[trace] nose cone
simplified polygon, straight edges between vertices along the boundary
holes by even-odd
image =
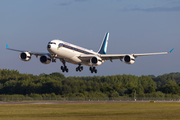
[[[51,47],[51,45],[49,45],[46,47],[50,49]]]

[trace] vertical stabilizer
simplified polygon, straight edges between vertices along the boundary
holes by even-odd
[[[108,32],[105,34],[104,41],[103,39],[102,43],[98,52],[100,54],[106,54],[108,42],[109,37],[109,33]]]

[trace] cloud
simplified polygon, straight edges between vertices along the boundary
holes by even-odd
[[[64,2],[59,4],[61,6],[68,6],[72,4],[73,2]],[[74,2],[83,2],[88,1],[86,0],[74,0]]]
[[[178,7],[161,7],[147,8],[143,9],[145,8],[134,8],[129,10],[125,9],[128,11],[138,11],[151,12],[169,12],[180,11],[180,6],[176,6]]]
[[[63,3],[58,4],[61,6],[68,6],[73,2],[65,2]]]
[[[75,2],[84,2],[88,0],[86,0],[75,0]]]

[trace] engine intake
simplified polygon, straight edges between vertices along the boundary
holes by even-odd
[[[21,57],[19,58],[23,61],[29,61],[31,58],[31,56],[29,52],[22,52],[19,57]]]
[[[94,58],[93,56],[90,60],[90,66],[97,66],[103,63],[102,59],[100,57],[96,56]]]
[[[40,62],[44,64],[49,64],[51,62],[51,58],[50,58],[47,56],[41,56],[40,58]]]
[[[125,63],[128,64],[133,64],[135,62],[135,58],[131,55],[127,55],[123,58]]]
[[[92,57],[91,60],[92,63],[95,64],[99,61],[98,60],[96,57]]]

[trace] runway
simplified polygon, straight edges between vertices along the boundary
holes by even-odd
[[[26,105],[41,104],[85,104],[98,103],[96,104],[101,103],[150,103],[150,101],[35,101],[29,102],[29,101],[27,102],[0,102],[0,105]],[[160,102],[179,102],[180,104],[180,101],[154,101],[155,103]]]

